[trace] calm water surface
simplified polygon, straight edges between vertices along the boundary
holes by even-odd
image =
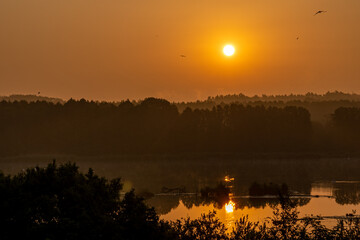
[[[297,208],[300,213],[300,217],[315,215],[319,215],[325,217],[335,217],[344,216],[354,210],[360,214],[360,183],[351,181],[342,181],[340,182],[316,182],[311,185],[310,197],[303,197],[300,199],[301,203]],[[210,211],[216,210],[218,217],[229,226],[233,226],[235,220],[243,216],[247,215],[251,221],[265,221],[272,216],[274,203],[274,198],[254,198],[242,196],[234,197],[235,208],[233,212],[226,211],[225,206],[219,207],[214,204],[202,204],[198,206],[192,205],[191,207],[179,197],[172,197],[179,199],[179,203],[171,208],[168,212],[164,212],[160,217],[165,220],[174,220],[186,217],[195,218],[199,217],[203,213],[207,213]],[[156,196],[158,204],[166,205],[168,201],[165,196]],[[336,219],[328,219],[324,218],[323,223],[330,226],[336,224]],[[163,206],[154,206],[161,210]],[[253,200],[257,204],[251,204]],[[150,204],[153,200],[149,199]]]
[[[292,192],[304,196],[298,199],[300,216],[314,215],[331,216],[342,216],[355,210],[360,214],[360,159],[340,158],[267,157],[263,158],[235,156],[180,155],[170,156],[125,156],[93,157],[53,155],[55,156],[28,156],[22,157],[0,158],[0,170],[7,174],[15,174],[35,165],[45,166],[55,158],[58,163],[75,162],[79,165],[81,171],[86,171],[90,167],[94,169],[97,174],[108,178],[121,177],[124,184],[124,192],[135,187],[137,193],[147,198],[147,204],[154,206],[161,218],[167,220],[175,220],[187,216],[194,218],[213,210],[217,210],[217,216],[230,227],[238,217],[248,215],[250,220],[257,221],[263,221],[272,215],[273,208],[277,203],[276,198],[249,198],[249,187],[255,182],[262,184],[274,183],[279,184],[286,183]],[[196,193],[206,186],[213,187],[223,180],[225,175],[234,176],[233,189],[235,208],[233,212],[226,212],[224,204],[204,203]],[[189,194],[179,195],[160,195],[164,188],[179,188]],[[335,220],[327,219],[323,221],[331,225]]]

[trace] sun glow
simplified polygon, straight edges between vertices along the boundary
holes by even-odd
[[[226,45],[225,47],[224,45],[223,52],[226,56],[231,56],[235,53],[235,49],[234,46],[230,45]]]
[[[227,213],[232,213],[233,212],[235,207],[235,203],[230,200],[229,202],[225,204],[225,209]]]

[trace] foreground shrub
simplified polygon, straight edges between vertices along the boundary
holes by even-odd
[[[192,239],[200,240],[215,239],[227,239],[228,237],[226,233],[226,228],[224,224],[215,216],[216,212],[214,211],[207,214],[202,214],[200,218],[193,220],[192,221],[189,217],[184,219],[175,221],[176,222],[171,222],[171,226],[177,234],[179,239],[189,240]]]
[[[122,185],[119,179],[108,180],[95,175],[91,168],[86,175],[81,173],[76,165],[70,163],[58,166],[54,162],[45,168],[35,167],[13,177],[0,175],[0,219],[1,239],[134,239],[166,239],[169,232],[168,225],[160,221],[154,209],[146,206],[141,198],[136,197],[133,191],[126,194],[124,198],[120,200],[120,192]]]

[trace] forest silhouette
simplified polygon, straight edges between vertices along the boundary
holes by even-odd
[[[116,154],[196,153],[201,152],[212,153],[271,153],[275,152],[302,153],[306,152],[327,153],[340,153],[353,154],[357,153],[360,140],[360,108],[352,107],[340,107],[335,110],[327,123],[320,123],[312,121],[309,111],[303,107],[293,106],[278,107],[262,105],[253,106],[236,103],[215,106],[210,109],[198,109],[186,108],[180,113],[176,105],[162,99],[148,98],[136,104],[126,100],[118,104],[103,102],[95,102],[82,99],[78,101],[72,99],[63,104],[40,101],[35,102],[17,101],[12,102],[4,101],[0,102],[0,151],[3,156],[35,154],[76,154],[91,155]]]

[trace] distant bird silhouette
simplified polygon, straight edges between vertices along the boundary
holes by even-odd
[[[40,95],[40,92],[38,92],[38,95]]]
[[[314,16],[318,14],[324,13],[328,12],[326,11],[321,10],[317,11],[314,15]]]
[[[180,55],[180,57],[185,58],[186,58],[186,55]]]
[[[299,37],[297,37],[296,40],[299,40]]]

